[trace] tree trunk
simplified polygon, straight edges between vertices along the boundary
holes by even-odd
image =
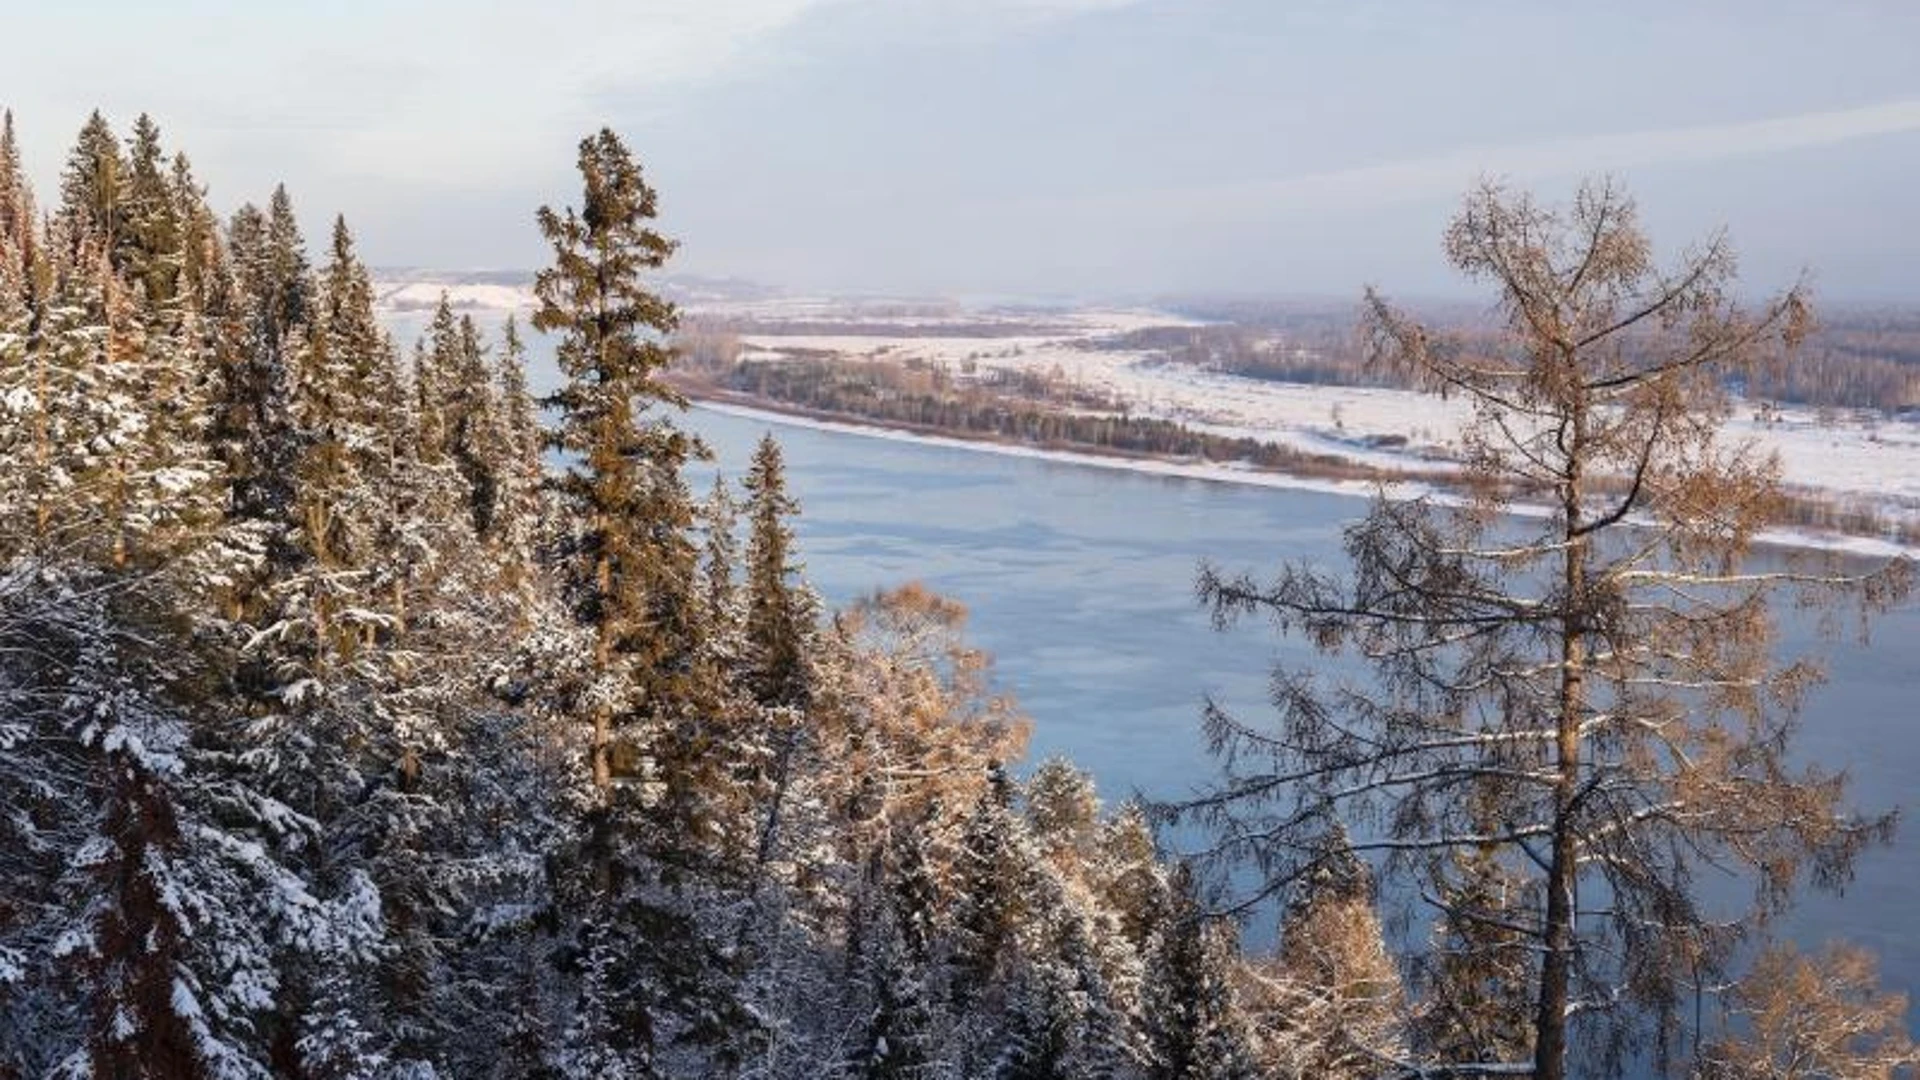
[[[596,790],[604,791],[611,786],[611,715],[605,705],[595,707],[592,720],[593,725],[589,752],[592,781]],[[610,561],[604,551],[597,556],[595,571],[595,583],[603,608],[598,617],[595,644],[595,668],[597,673],[604,673],[610,665],[612,652],[612,630],[604,606],[612,586],[612,570]],[[599,524],[600,535],[604,537],[605,525]],[[604,520],[597,515],[596,522]]]
[[[1561,1080],[1565,1075],[1567,1026],[1573,938],[1573,885],[1575,853],[1570,830],[1556,824],[1547,888],[1546,934],[1535,1024],[1534,1076],[1540,1080]]]
[[[1540,1080],[1561,1080],[1566,1074],[1567,1022],[1575,936],[1575,890],[1578,866],[1573,823],[1581,751],[1579,729],[1584,699],[1586,541],[1581,531],[1581,516],[1584,410],[1578,402],[1570,410],[1571,437],[1568,444],[1562,493],[1564,521],[1563,585],[1565,592],[1560,613],[1562,666],[1557,719],[1555,804],[1548,875],[1542,964],[1535,1023],[1534,1076]],[[1572,356],[1567,359],[1569,370],[1575,365]]]
[[[46,479],[50,470],[51,438],[49,423],[52,407],[48,370],[50,360],[43,352],[35,369],[36,393],[34,428],[35,468],[34,492],[35,498],[35,539],[45,541],[49,529],[51,508],[48,501]]]

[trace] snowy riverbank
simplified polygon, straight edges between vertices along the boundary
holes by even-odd
[[[1016,443],[925,434],[876,425],[825,419],[727,402],[695,401],[696,408],[723,415],[786,426],[1064,464],[1210,482],[1371,498],[1383,493],[1394,500],[1426,497],[1445,502],[1452,497],[1426,484],[1331,480],[1298,476],[1220,463],[1169,461],[1040,448]],[[1837,552],[1874,558],[1898,556],[1920,557],[1920,548],[1873,538],[1848,536],[1801,529],[1775,528],[1762,534],[1763,542],[1777,546]]]

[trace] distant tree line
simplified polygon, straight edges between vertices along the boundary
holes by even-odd
[[[1352,326],[1329,320],[1281,331],[1266,327],[1221,323],[1187,327],[1148,327],[1094,340],[1089,347],[1137,350],[1157,355],[1163,361],[1227,375],[1271,381],[1324,385],[1410,387],[1405,379],[1389,369],[1365,363],[1363,355],[1354,345]]]
[[[1246,303],[1175,306],[1179,312],[1211,320],[1193,325],[1150,326],[1079,340],[1083,348],[1140,352],[1163,362],[1252,379],[1320,385],[1414,387],[1403,371],[1368,362],[1356,317],[1323,306],[1287,305],[1275,308]],[[1910,311],[1843,308],[1824,317],[1789,364],[1767,365],[1731,377],[1730,387],[1755,403],[1891,411],[1920,408],[1920,316]],[[959,312],[938,308],[919,321],[892,321],[867,315],[856,319],[702,317],[685,328],[692,337],[795,336],[910,338],[931,333],[950,338],[1067,337],[1061,326],[1043,318],[971,319]],[[1452,333],[1463,349],[1488,349],[1497,345],[1482,313],[1457,305],[1423,310],[1437,328]]]
[[[1920,318],[1906,313],[1875,314],[1843,309],[1815,328],[1791,362],[1760,367],[1731,377],[1730,387],[1753,402],[1894,412],[1920,407]],[[1142,351],[1160,356],[1168,362],[1246,378],[1310,384],[1410,388],[1414,385],[1403,372],[1368,362],[1353,321],[1331,317],[1295,318],[1248,323],[1217,323],[1188,327],[1151,327],[1096,339],[1088,346]],[[1435,328],[1452,332],[1463,349],[1488,349],[1495,343],[1480,320],[1457,313],[1435,321]]]
[[[1043,336],[1062,332],[1062,327],[1039,316],[986,319],[969,317],[958,311],[936,309],[912,320],[910,312],[898,313],[861,305],[857,317],[836,319],[799,317],[779,318],[763,315],[751,317],[720,317],[706,314],[686,320],[691,331],[725,333],[733,335],[863,337],[899,338],[933,333],[946,338],[977,338],[983,341],[999,338]]]
[[[698,393],[718,390],[829,417],[896,425],[931,432],[999,438],[1047,448],[1188,459],[1321,476],[1371,478],[1378,473],[1333,455],[1314,454],[1255,438],[1207,433],[1167,419],[1127,416],[1122,405],[1038,373],[988,371],[976,379],[959,378],[942,367],[915,361],[851,360],[823,356],[789,355],[774,361],[739,360],[730,366],[690,369],[688,386]]]

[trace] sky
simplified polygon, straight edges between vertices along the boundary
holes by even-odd
[[[123,130],[147,111],[227,210],[286,183],[314,240],[343,212],[375,265],[530,270],[546,259],[532,212],[578,200],[575,146],[603,124],[622,134],[661,193],[662,229],[683,243],[672,269],[810,292],[1100,299],[1189,293],[1349,297],[1369,283],[1406,296],[1474,296],[1440,254],[1442,231],[1469,184],[1489,176],[1564,202],[1584,175],[1613,174],[1635,195],[1657,248],[1672,255],[1722,226],[1732,235],[1747,286],[1764,291],[1808,272],[1820,295],[1867,302],[1920,298],[1920,2],[1757,0],[1588,3],[1492,0],[558,0],[545,2],[0,1],[7,48],[0,105],[12,109],[37,187],[48,201],[72,135],[95,107]]]

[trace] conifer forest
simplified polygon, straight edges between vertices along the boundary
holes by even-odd
[[[1458,499],[1368,502],[1345,534],[1344,566],[1218,567],[1195,549],[1200,602],[1222,624],[1265,621],[1369,673],[1358,689],[1278,670],[1267,712],[1196,708],[1194,734],[1220,762],[1214,787],[1164,804],[1102,792],[1072,760],[1026,758],[1029,724],[969,635],[964,600],[895,581],[835,610],[808,585],[782,444],[766,436],[742,479],[694,483],[708,448],[689,425],[678,312],[656,285],[677,249],[637,153],[606,128],[578,143],[578,182],[524,217],[548,248],[530,317],[489,333],[443,300],[417,342],[390,336],[350,222],[307,237],[285,187],[231,211],[147,115],[120,129],[95,112],[74,141],[54,191],[34,192],[10,114],[0,138],[0,1078],[577,1078],[1209,1080],[1497,1076],[1898,1077],[1920,1067],[1902,995],[1879,985],[1871,953],[1846,944],[1802,952],[1767,928],[1805,889],[1834,888],[1897,824],[1882,808],[1855,812],[1842,775],[1791,756],[1794,711],[1816,673],[1774,654],[1770,609],[1815,603],[1866,621],[1909,596],[1908,561],[1746,561],[1785,498],[1769,464],[1717,449],[1730,389],[1773,368],[1812,325],[1803,290],[1750,301],[1714,242],[1656,265],[1631,197],[1600,180],[1560,207],[1493,183],[1470,192],[1445,237],[1447,257],[1499,313],[1464,349],[1372,291],[1363,324],[1373,378],[1474,404]],[[539,335],[559,362],[556,391],[530,390],[527,343]],[[1701,898],[1705,864],[1742,881],[1737,912]],[[1153,451],[1180,429],[1136,420],[1108,442]],[[825,377],[800,365],[761,378]]]

